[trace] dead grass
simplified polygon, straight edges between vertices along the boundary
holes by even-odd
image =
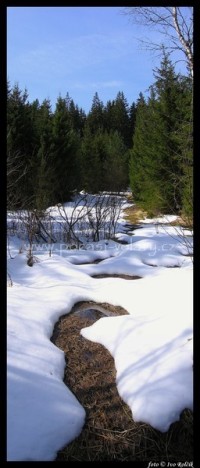
[[[55,344],[65,352],[66,360],[66,367],[64,381],[75,395],[85,409],[86,413],[86,421],[80,436],[57,453],[56,461],[145,461],[149,460],[156,461],[162,460],[173,461],[193,460],[192,439],[192,413],[187,409],[182,413],[180,421],[173,424],[167,433],[161,433],[147,424],[134,422],[130,409],[122,400],[117,391],[115,380],[116,373],[113,359],[110,354],[102,345],[90,342],[80,335],[80,329],[92,324],[94,320],[79,317],[70,314],[60,318],[55,327],[52,340]],[[111,311],[118,315],[127,313],[124,309],[112,306]],[[108,304],[98,304],[106,308]],[[100,316],[104,316],[99,312]]]
[[[148,215],[148,212],[143,209],[140,206],[140,209],[137,205],[133,205],[129,207],[124,209],[124,214],[127,222],[133,224],[139,224],[139,222],[147,217],[151,217],[152,216]],[[180,226],[184,228],[192,229],[193,225],[193,219],[188,217],[180,216],[178,216],[177,219],[169,223],[172,226]],[[133,202],[133,200],[130,195],[129,197],[127,197],[128,201]]]
[[[180,216],[178,217],[177,218],[177,219],[169,223],[172,226],[180,226],[184,228],[185,229],[187,229],[192,230],[193,228],[193,220],[188,218],[185,218],[181,216]]]
[[[143,209],[139,208],[135,205],[129,207],[124,209],[124,215],[127,222],[132,224],[136,224],[136,225],[147,216],[147,211],[146,213]]]

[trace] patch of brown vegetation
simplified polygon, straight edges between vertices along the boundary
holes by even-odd
[[[141,208],[140,208],[135,205],[133,205],[124,209],[124,215],[126,218],[127,222],[132,223],[130,224],[135,224],[137,225],[143,218],[144,220],[148,213]]]
[[[75,395],[85,409],[86,413],[86,421],[80,436],[57,453],[56,461],[138,461],[155,460],[184,461],[193,459],[192,446],[192,413],[188,410],[184,411],[179,422],[173,424],[168,432],[163,434],[144,423],[135,423],[129,408],[122,400],[117,391],[115,379],[116,375],[113,357],[102,345],[88,341],[80,335],[80,329],[89,326],[96,320],[80,317],[70,314],[60,318],[55,327],[52,339],[53,343],[65,352],[66,360],[66,366],[64,381]],[[123,308],[112,306],[105,303],[98,305],[108,309],[117,316],[127,313]],[[95,303],[89,302],[89,306],[95,308]],[[99,317],[104,316],[100,311]]]
[[[136,225],[135,229],[136,228],[140,221],[144,219],[147,217],[151,217],[151,216],[148,212],[134,204],[134,205],[131,206],[124,209],[124,214],[126,218],[128,223],[134,224]],[[188,217],[180,216],[178,216],[176,220],[164,224],[166,225],[173,226],[182,227],[185,229],[193,230],[193,219]],[[152,217],[159,216],[159,214],[152,214]],[[130,197],[129,201],[134,203],[133,199],[131,198]]]
[[[193,219],[189,218],[181,217],[183,216],[178,216],[176,220],[170,222],[169,225],[174,226],[180,226],[184,228],[185,229],[193,230]]]

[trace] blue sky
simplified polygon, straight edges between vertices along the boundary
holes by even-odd
[[[94,95],[96,91],[104,104],[110,99],[114,99],[119,91],[123,91],[129,104],[137,100],[140,92],[148,95],[148,88],[154,81],[152,69],[160,65],[160,58],[145,49],[137,39],[148,39],[149,31],[137,25],[132,24],[128,16],[122,14],[123,7],[7,7],[7,72],[11,87],[17,81],[21,90],[27,88],[30,102],[37,98],[42,102],[46,97],[51,100],[53,111],[58,96],[66,97],[67,92],[77,105],[83,108],[87,114],[90,109]],[[151,40],[161,40],[155,31],[151,33]],[[184,72],[184,66],[181,61],[177,66],[177,71]]]

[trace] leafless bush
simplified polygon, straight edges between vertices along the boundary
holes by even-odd
[[[98,241],[102,239],[108,239],[112,238],[115,234],[118,220],[121,212],[122,206],[124,202],[122,198],[116,195],[110,195],[100,194],[97,196],[93,196],[93,199],[91,201],[92,210],[88,214],[88,220],[93,242],[94,241]]]
[[[53,215],[53,207],[45,211],[40,211],[35,209],[21,210],[11,213],[9,221],[10,230],[16,235],[28,242],[28,246],[27,255],[29,264],[33,263],[33,257],[34,245],[42,241],[44,243],[49,244],[49,256],[52,256],[52,245],[56,242],[65,242],[69,248],[83,248],[86,241],[98,241],[104,239],[111,239],[115,234],[118,221],[124,201],[121,195],[111,195],[103,193],[96,195],[80,193],[75,195],[71,203],[63,204],[58,204],[56,207],[58,211],[60,219]]]
[[[88,194],[84,194],[79,196],[72,201],[71,207],[72,209],[70,214],[68,205],[67,210],[64,204],[57,205],[60,216],[62,220],[62,226],[64,233],[63,239],[69,246],[75,244],[78,249],[83,240],[79,239],[83,229],[83,226],[85,226],[86,220],[86,215],[90,214],[91,209],[88,204]],[[81,229],[79,228],[81,223]]]

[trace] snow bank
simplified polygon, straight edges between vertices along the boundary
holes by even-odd
[[[27,265],[26,244],[12,235],[10,241],[10,251],[13,258],[8,259],[8,270],[14,286],[8,288],[8,325],[7,329],[8,345],[8,432],[7,437],[8,461],[51,461],[55,459],[57,451],[80,434],[85,420],[85,411],[72,393],[63,383],[65,361],[63,352],[53,345],[50,339],[55,323],[61,315],[68,313],[76,302],[87,300],[106,302],[124,307],[130,315],[113,318],[109,317],[101,319],[91,327],[83,329],[81,333],[87,339],[101,343],[110,351],[114,358],[117,371],[117,387],[120,394],[130,407],[135,421],[145,421],[161,431],[166,431],[172,422],[178,419],[183,408],[192,408],[192,265],[188,252],[188,246],[183,243],[178,234],[170,225],[157,231],[152,221],[126,236],[123,232],[119,234],[119,239],[128,239],[128,245],[123,245],[110,241],[89,244],[84,251],[67,251],[64,244],[54,244],[51,259],[48,255],[48,245],[38,245],[34,253],[37,257],[37,261],[32,268]],[[141,275],[142,279],[130,281],[118,278],[94,279],[90,275],[105,274]],[[85,264],[98,259],[103,260],[98,264]],[[20,246],[24,252],[20,254]]]

